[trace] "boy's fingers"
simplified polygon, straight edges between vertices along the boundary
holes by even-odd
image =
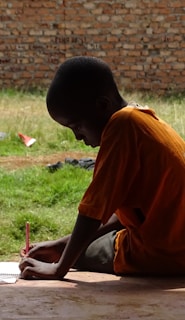
[[[32,278],[37,276],[37,274],[34,270],[34,267],[28,266],[22,271],[21,276],[21,278],[28,280],[31,280]]]
[[[31,258],[23,258],[19,265],[19,267],[21,271],[22,272],[25,268],[29,266],[33,266],[33,261],[35,261]]]
[[[38,265],[34,263],[35,261],[35,260],[31,258],[27,258],[25,262],[23,262],[23,266],[24,266],[21,272],[21,278],[28,280],[35,278],[40,279],[46,279],[46,275],[44,274],[43,276],[43,272],[40,269]]]
[[[54,259],[53,261],[53,256],[51,254],[46,248],[35,246],[33,246],[29,251],[27,255],[27,257],[34,258],[32,259],[38,260],[43,262],[47,262],[51,263],[52,262],[57,259]]]
[[[35,246],[34,246],[31,248],[30,249],[27,255],[28,257],[38,260],[42,260],[42,256],[43,256],[42,252],[43,250]]]
[[[22,257],[22,258],[26,256],[26,252],[25,248],[24,248],[20,250],[20,257]]]
[[[22,258],[26,256],[27,256],[26,249],[27,248],[22,248],[20,251],[20,255]],[[29,247],[29,251],[33,249],[34,247],[34,245],[32,245]]]

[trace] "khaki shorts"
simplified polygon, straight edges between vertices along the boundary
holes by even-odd
[[[80,257],[77,261],[74,266],[75,269],[86,271],[98,272],[114,274],[114,266],[113,268],[114,254],[115,240],[117,231],[116,230],[108,233],[97,239],[90,244],[86,250]]]

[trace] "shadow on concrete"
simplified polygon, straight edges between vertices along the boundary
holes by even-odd
[[[23,320],[40,319],[51,319],[56,320],[63,319],[67,320],[76,319],[82,320],[113,319],[146,319],[158,319],[163,320],[177,319],[184,320],[185,314],[185,277],[119,277],[111,275],[86,272],[70,271],[64,281],[42,280],[36,280],[32,281],[20,280],[14,285],[2,285],[0,289],[0,306],[1,314],[0,319],[19,319]]]

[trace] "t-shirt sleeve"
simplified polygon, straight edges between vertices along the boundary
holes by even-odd
[[[139,168],[139,162],[137,148],[137,137],[133,123],[129,112],[125,112],[119,117],[116,116],[111,119],[103,133],[100,149],[97,158],[92,181],[84,195],[79,206],[79,210],[80,214],[103,221],[101,223],[106,223],[110,217],[116,210],[118,208],[122,206],[127,198],[127,191],[132,189],[132,185]]]

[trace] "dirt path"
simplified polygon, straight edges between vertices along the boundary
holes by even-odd
[[[14,170],[22,167],[35,166],[33,165],[45,166],[50,163],[51,164],[53,164],[59,161],[64,162],[66,157],[78,159],[85,157],[89,157],[95,159],[97,154],[93,153],[87,153],[89,154],[82,152],[59,152],[61,153],[56,153],[48,155],[32,156],[12,156],[0,157],[0,167],[6,168],[7,169]]]

